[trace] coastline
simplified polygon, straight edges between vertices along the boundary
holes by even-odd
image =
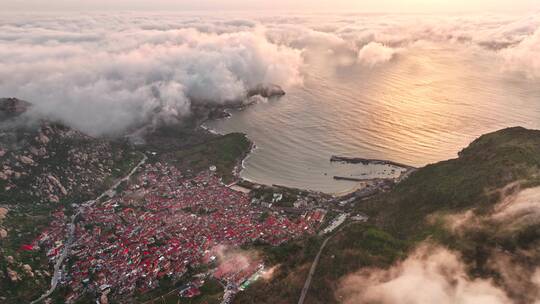
[[[371,164],[384,165],[401,168],[403,170],[398,177],[378,178],[359,178],[339,176],[332,176],[335,181],[347,181],[357,183],[348,190],[334,192],[330,193],[314,190],[307,188],[299,188],[282,185],[274,183],[270,184],[261,183],[242,176],[242,172],[246,167],[246,162],[258,148],[254,141],[244,132],[237,132],[245,136],[250,143],[250,148],[238,161],[232,173],[236,180],[230,185],[239,183],[253,185],[248,188],[256,188],[265,187],[310,193],[316,195],[330,197],[337,199],[342,199],[350,197],[365,190],[366,184],[378,184],[381,182],[391,182],[395,184],[399,183],[417,169],[415,167],[387,160],[358,158],[352,158],[336,156],[332,156],[330,161],[351,164],[361,164],[366,165]],[[199,127],[206,132],[213,135],[223,136],[227,134],[214,129],[205,124],[208,122],[231,118],[234,114],[228,112],[229,116],[212,117],[208,117],[200,123]]]
[[[326,192],[305,188],[301,188],[285,186],[278,183],[262,183],[242,176],[242,172],[246,169],[248,160],[255,152],[258,148],[255,142],[244,132],[232,132],[242,134],[250,143],[250,148],[238,161],[232,173],[235,179],[234,184],[239,183],[245,183],[260,187],[272,187],[307,192],[320,195],[330,196],[334,198],[344,198],[365,190],[367,184],[377,184],[381,181],[391,182],[396,185],[412,173],[416,168],[409,165],[389,160],[371,159],[356,157],[347,157],[334,155],[330,157],[330,162],[342,163],[343,164],[382,165],[392,167],[396,167],[400,172],[399,176],[387,177],[373,177],[363,178],[351,176],[346,176],[334,175],[332,180],[337,181],[351,182],[354,183],[350,188],[342,191]],[[248,103],[248,104],[221,106],[209,110],[205,118],[199,121],[198,126],[207,133],[216,136],[223,136],[229,133],[227,133],[216,130],[208,125],[212,122],[232,118],[236,111],[241,111],[245,109],[249,106],[256,105],[256,103]]]
[[[332,155],[330,159],[330,162],[337,162],[351,164],[365,164],[363,165],[371,164],[388,165],[398,167],[409,170],[412,169],[417,169],[417,168],[409,165],[389,160],[376,159],[372,159],[356,157],[349,157]]]

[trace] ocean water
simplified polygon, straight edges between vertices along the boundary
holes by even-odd
[[[318,50],[309,51],[304,54],[303,85],[287,89],[287,95],[280,99],[261,102],[242,111],[233,111],[232,117],[208,123],[208,127],[222,133],[245,132],[258,148],[246,159],[242,177],[263,184],[276,184],[333,193],[340,193],[352,190],[358,183],[333,180],[333,176],[378,177],[394,174],[386,166],[373,166],[336,164],[329,161],[332,155],[384,159],[416,166],[420,166],[456,157],[458,152],[481,134],[512,126],[540,128],[540,82],[504,70],[495,52],[487,52],[480,48],[463,48],[458,45],[419,45],[400,53],[387,63],[371,67],[354,63],[354,54],[339,54]]]

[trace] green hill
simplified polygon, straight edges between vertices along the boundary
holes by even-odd
[[[498,192],[493,191],[518,180],[523,186],[528,187],[540,184],[539,174],[540,170],[540,131],[531,130],[518,127],[507,129],[484,135],[480,137],[459,153],[459,158],[441,162],[421,168],[400,184],[391,192],[377,197],[364,204],[359,204],[358,209],[366,212],[373,217],[378,225],[402,237],[406,237],[424,227],[424,219],[426,215],[436,211],[455,211],[478,206],[480,211],[487,209],[500,199]]]
[[[368,224],[350,223],[332,238],[323,252],[305,303],[340,303],[335,294],[341,278],[364,267],[385,268],[405,257],[418,244],[426,239],[461,253],[469,274],[472,278],[479,277],[492,279],[517,303],[527,303],[530,299],[518,292],[520,288],[505,286],[503,275],[490,267],[487,262],[495,251],[510,257],[516,265],[525,269],[540,265],[540,255],[538,251],[540,240],[540,225],[535,223],[511,234],[501,235],[495,227],[485,226],[461,235],[450,233],[440,221],[426,220],[437,215],[453,214],[472,210],[477,218],[490,213],[503,194],[502,187],[514,183],[513,189],[522,189],[540,185],[540,131],[516,127],[495,132],[480,137],[459,153],[458,158],[426,166],[420,169],[389,192],[381,194],[369,200],[356,202],[356,211],[366,212],[371,218]],[[272,280],[258,283],[237,299],[237,303],[250,303],[255,300],[259,303],[297,303],[311,260],[305,258],[291,267],[291,259],[298,256],[293,254],[276,263],[288,266],[278,271]]]

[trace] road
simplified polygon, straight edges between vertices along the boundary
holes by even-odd
[[[236,285],[232,283],[228,283],[226,287],[225,286],[225,291],[221,304],[231,304],[235,297],[237,292],[238,292],[238,289]]]
[[[311,283],[313,277],[319,262],[322,253],[328,242],[333,236],[337,234],[337,232],[328,236],[323,242],[312,264],[304,285],[299,299],[298,304],[303,304],[309,290]],[[349,224],[342,225],[344,221],[350,214],[342,214],[333,220],[339,222],[339,224],[331,230],[326,233],[324,232],[326,229],[322,231],[320,235],[324,235],[325,234],[330,233],[335,230],[339,227],[338,231],[342,230],[342,229]],[[346,217],[341,222],[338,218],[342,216]]]
[[[69,254],[69,252],[74,240],[75,226],[76,228],[75,222],[77,218],[81,213],[81,207],[84,206],[86,207],[91,206],[96,202],[106,196],[112,197],[115,193],[115,189],[124,181],[128,181],[131,177],[139,168],[141,166],[146,163],[147,159],[147,155],[144,155],[143,159],[123,178],[119,180],[112,186],[95,199],[83,203],[78,205],[77,211],[71,218],[67,235],[67,240],[65,241],[63,249],[54,266],[54,273],[51,279],[51,285],[48,291],[43,294],[37,299],[31,302],[31,304],[38,303],[51,295],[55,290],[62,276],[62,272],[61,268],[65,259]]]
[[[331,235],[324,240],[312,264],[306,280],[303,288],[301,294],[298,304],[303,304],[307,295],[307,293],[309,290],[312,279],[316,269],[322,252],[330,239],[331,239],[332,235]]]

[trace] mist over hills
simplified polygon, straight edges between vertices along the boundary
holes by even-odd
[[[394,303],[401,300],[410,303],[518,303],[534,303],[540,299],[540,285],[538,281],[540,258],[538,247],[540,239],[539,197],[540,131],[520,128],[510,128],[482,136],[461,152],[459,158],[438,163],[421,168],[391,191],[357,203],[354,209],[370,215],[368,224],[352,223],[335,234],[323,252],[305,303]],[[280,266],[271,281],[263,282],[239,296],[239,304],[255,301],[262,303],[292,303],[301,289],[319,240],[311,239],[300,247],[292,245],[285,249],[288,255],[271,255]]]
[[[35,104],[31,115],[51,117],[90,134],[97,135],[120,133],[154,116],[165,121],[189,116],[191,103],[206,103],[225,104],[243,99],[248,91],[263,83],[277,84],[285,88],[302,84],[304,65],[311,51],[318,50],[335,53],[335,65],[364,65],[367,70],[399,56],[407,56],[407,49],[420,45],[452,44],[464,49],[473,49],[498,55],[501,72],[518,74],[536,80],[540,74],[540,66],[537,59],[540,18],[536,14],[525,17],[489,15],[447,17],[434,15],[285,15],[278,17],[271,15],[254,16],[243,14],[233,17],[204,14],[108,14],[50,15],[28,14],[16,18],[6,14],[0,16],[0,55],[1,71],[0,96],[21,98]]]
[[[44,14],[0,15],[0,98],[0,127],[0,302],[18,303],[47,298],[54,303],[116,302],[121,303],[176,302],[188,298],[195,303],[296,303],[307,278],[313,278],[305,304],[352,303],[539,304],[540,296],[540,131],[515,126],[480,136],[458,153],[457,157],[424,166],[403,178],[387,178],[381,187],[374,186],[383,178],[366,179],[362,186],[376,188],[367,196],[356,196],[363,189],[341,196],[243,180],[239,174],[246,158],[255,146],[245,133],[215,134],[202,127],[202,120],[229,117],[224,108],[243,109],[254,102],[269,104],[293,88],[301,90],[306,78],[327,86],[308,65],[322,58],[331,73],[370,70],[376,82],[379,70],[406,56],[425,59],[427,71],[445,67],[412,51],[449,48],[440,57],[466,53],[488,58],[498,72],[488,75],[528,84],[515,95],[538,92],[535,85],[540,79],[540,16],[483,15],[293,14],[276,15],[228,14],[95,13],[50,15]],[[305,127],[304,141],[317,142],[313,130],[330,129],[325,117]],[[347,108],[331,119],[347,122],[340,131],[354,138],[344,114],[354,117],[360,109]],[[230,247],[242,265],[222,267],[225,247]],[[275,144],[283,144],[281,132],[306,126],[272,121],[280,127]],[[463,122],[452,116],[445,125],[446,135]],[[438,80],[415,81],[412,89],[422,91]],[[365,121],[352,121],[382,138],[380,130]],[[314,108],[280,104],[309,116]],[[323,233],[339,216],[346,216],[338,229]],[[317,166],[302,154],[299,163],[303,166]],[[398,115],[389,119],[397,127],[405,125]],[[398,101],[397,113],[409,101]],[[313,273],[309,274],[313,260],[319,263]],[[375,101],[392,91],[381,90]],[[464,107],[474,113],[474,102]],[[374,116],[395,112],[373,111]],[[330,109],[340,106],[329,103],[322,106]],[[424,122],[419,118],[414,125],[421,128]],[[336,99],[347,97],[336,90]],[[418,130],[411,128],[405,135],[412,135]],[[485,89],[471,86],[471,91]]]

